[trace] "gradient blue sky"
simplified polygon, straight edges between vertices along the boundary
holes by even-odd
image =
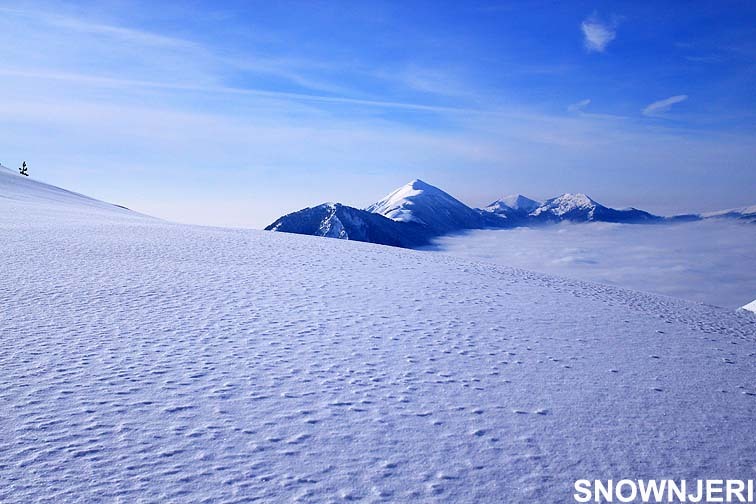
[[[756,203],[756,2],[427,1],[175,2],[0,2],[0,163],[13,167],[27,159],[33,177],[151,214],[184,222],[261,228],[283,213],[328,200],[363,207],[412,178],[423,178],[476,207],[514,191],[539,199],[577,190],[611,206],[635,206],[662,213],[709,210]]]

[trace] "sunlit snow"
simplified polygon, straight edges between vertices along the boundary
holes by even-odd
[[[756,455],[753,421],[756,411],[756,318],[748,314],[432,253],[308,236],[169,224],[2,172],[0,176],[0,307],[0,482],[0,502],[332,502],[346,500],[398,502],[569,502],[575,478],[752,478]]]

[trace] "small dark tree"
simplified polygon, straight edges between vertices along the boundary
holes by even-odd
[[[27,163],[24,161],[19,169],[20,174],[24,176],[29,176],[28,173]]]

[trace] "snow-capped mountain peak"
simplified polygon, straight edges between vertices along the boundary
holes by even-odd
[[[377,213],[396,221],[406,222],[411,221],[417,222],[425,224],[419,217],[412,212],[412,207],[415,207],[418,203],[431,204],[433,199],[439,202],[447,198],[456,201],[451,196],[437,188],[419,179],[415,179],[390,193],[379,201],[369,206],[366,210],[373,213]]]
[[[483,209],[486,211],[499,214],[508,214],[514,212],[518,212],[529,213],[533,211],[541,205],[541,203],[535,200],[526,197],[520,194],[512,194],[499,199],[495,201]]]
[[[659,222],[662,218],[641,210],[632,208],[623,210],[618,210],[604,206],[583,193],[566,193],[546,201],[529,215],[536,220],[556,222],[563,221],[583,222],[588,221],[621,222]]]
[[[578,210],[590,210],[595,209],[599,205],[593,200],[585,194],[581,193],[565,193],[557,197],[548,200],[542,205],[533,211],[534,216],[544,212],[549,212],[556,216],[560,216]]]
[[[379,214],[398,222],[414,222],[425,226],[429,229],[438,232],[447,232],[462,229],[471,229],[485,227],[483,219],[479,213],[445,192],[419,179],[415,179],[392,192],[379,201],[365,208],[370,212]]]

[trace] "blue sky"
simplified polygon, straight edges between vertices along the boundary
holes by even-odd
[[[363,207],[412,178],[421,178],[448,191],[469,204],[478,206],[515,191],[538,199],[580,190],[611,206],[635,206],[662,213],[709,210],[756,203],[756,10],[754,2],[444,2],[312,1],[290,2],[0,2],[0,163],[13,167],[26,159],[35,178],[168,219],[207,224],[262,227],[284,213],[328,200]]]

